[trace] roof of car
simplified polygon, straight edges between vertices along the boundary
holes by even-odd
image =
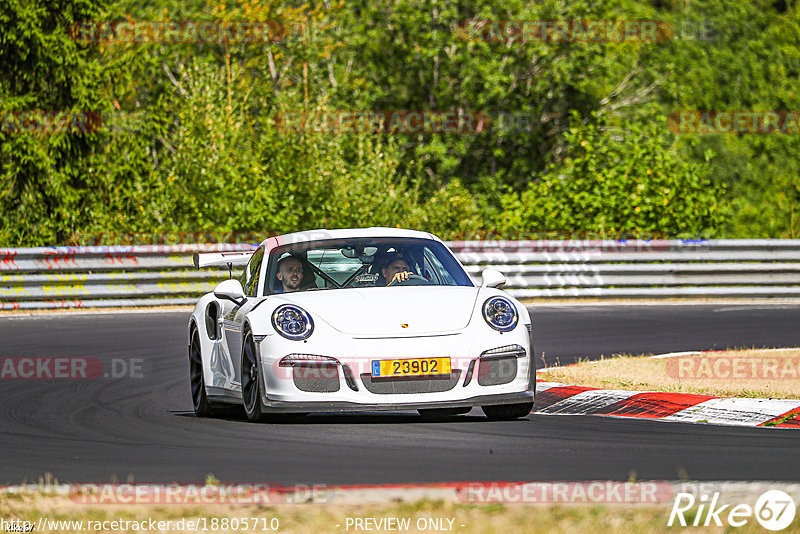
[[[351,238],[409,238],[430,239],[441,241],[438,237],[430,233],[421,231],[387,227],[372,227],[368,228],[342,229],[320,229],[298,232],[267,238],[261,244],[268,250],[282,245],[316,241],[321,240]]]

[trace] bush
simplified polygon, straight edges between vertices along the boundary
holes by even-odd
[[[591,232],[611,237],[624,235],[653,236],[671,236],[692,238],[712,235],[724,221],[717,201],[723,192],[721,186],[714,186],[706,177],[708,166],[682,159],[673,146],[673,135],[667,130],[666,119],[662,117],[644,124],[632,123],[618,129],[612,128],[598,116],[584,123],[574,114],[573,125],[565,135],[566,154],[560,165],[550,164],[542,175],[536,176],[522,193],[508,192],[501,199],[503,213],[498,229],[502,233],[565,231]]]

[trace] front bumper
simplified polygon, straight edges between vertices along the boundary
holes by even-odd
[[[265,412],[319,412],[396,411],[432,408],[454,408],[530,402],[534,397],[535,371],[533,367],[528,330],[521,325],[510,333],[464,331],[442,335],[383,338],[346,338],[314,335],[306,341],[290,341],[275,334],[263,337],[257,344],[262,371],[262,402]],[[370,376],[371,362],[375,360],[450,357],[452,374],[427,382],[427,378],[409,379],[382,379],[373,381]],[[335,358],[339,365],[326,366],[326,391],[315,391],[297,380],[296,368],[279,366],[280,359],[293,353]],[[519,347],[514,358],[502,352],[504,368],[512,366],[513,376],[506,380],[492,380],[489,371],[500,361],[497,354],[484,354],[491,350],[510,346]]]
[[[342,413],[360,411],[397,411],[440,408],[454,408],[530,402],[534,401],[534,392],[526,390],[522,392],[509,394],[486,395],[457,401],[421,402],[408,402],[395,404],[383,403],[371,404],[336,401],[294,401],[290,402],[280,401],[271,401],[262,408],[267,412],[294,413],[309,413],[313,412],[336,413]]]

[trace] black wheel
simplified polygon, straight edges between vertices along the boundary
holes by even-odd
[[[190,379],[192,400],[195,414],[199,417],[207,417],[212,415],[213,409],[212,405],[207,396],[204,379],[199,335],[197,329],[193,327],[189,351]]]
[[[492,420],[508,420],[520,418],[529,415],[533,407],[533,401],[527,402],[514,404],[494,405],[482,406],[481,409],[488,418]]]
[[[248,419],[253,422],[260,422],[265,419],[265,415],[262,409],[261,394],[261,389],[260,366],[257,360],[255,345],[251,332],[248,331],[245,336],[243,344],[241,374],[242,372],[242,393],[245,412]]]
[[[455,416],[468,413],[471,409],[471,407],[459,407],[457,408],[443,408],[421,409],[418,410],[419,414],[424,418],[428,420],[433,420],[446,419]]]

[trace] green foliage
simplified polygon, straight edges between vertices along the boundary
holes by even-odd
[[[620,129],[611,129],[596,117],[584,125],[576,114],[573,118],[576,125],[565,134],[567,149],[563,165],[552,165],[521,194],[510,192],[503,197],[503,213],[499,233],[513,233],[523,229],[533,229],[537,232],[594,232],[614,238],[620,236],[671,236],[692,238],[712,236],[722,220],[717,201],[720,195],[719,186],[713,186],[706,177],[705,165],[682,160],[671,145],[673,141],[666,132],[666,119],[662,117],[644,124],[631,123]]]
[[[45,134],[25,133],[30,123],[14,112],[32,112],[34,116],[45,117],[47,112],[81,113],[87,110],[97,111],[108,105],[102,101],[101,88],[104,74],[99,65],[96,51],[78,46],[68,35],[69,27],[74,21],[94,18],[100,13],[98,4],[84,0],[3,0],[0,10],[0,22],[3,28],[0,38],[0,114],[3,127],[0,131],[0,210],[3,220],[0,230],[0,243],[14,245],[64,242],[72,229],[84,224],[91,209],[91,184],[82,178],[83,163],[98,143],[97,135]]]
[[[393,146],[366,134],[355,134],[351,137],[284,132],[276,128],[270,112],[269,96],[250,86],[242,70],[191,60],[170,74],[175,81],[173,90],[162,97],[161,108],[170,110],[169,121],[150,154],[147,150],[135,155],[142,163],[149,162],[146,190],[123,183],[114,194],[106,216],[98,221],[114,220],[113,231],[123,233],[132,228],[142,232],[234,232],[253,233],[344,224],[364,225],[376,220],[388,223],[410,208],[403,184],[392,184],[397,152]],[[155,122],[152,115],[137,121],[139,127],[147,128]],[[99,233],[103,227],[89,228],[90,233]]]
[[[798,237],[800,233],[800,135],[677,135],[670,133],[662,116],[681,110],[798,110],[800,23],[796,6],[789,2],[716,0],[686,2],[468,0],[456,3],[425,0],[302,3],[265,0],[0,0],[0,113],[42,110],[103,113],[105,128],[81,134],[0,133],[0,244],[13,246],[60,244],[80,240],[80,235],[183,232],[284,232],[310,228],[382,225],[426,229],[452,239],[491,233],[512,238],[526,233],[560,231],[615,235],[706,237]],[[338,110],[431,110],[511,114],[519,119],[512,128],[495,121],[482,132],[398,134],[285,132],[275,125],[279,114]],[[68,36],[72,22],[127,19],[138,20],[279,21],[287,31],[282,41],[270,43],[78,43]],[[466,21],[541,20],[636,20],[667,20],[676,30],[671,39],[657,43],[485,41],[464,30]]]
[[[340,95],[343,105],[363,106],[364,98],[372,109],[445,110],[481,111],[494,116],[505,112],[523,118],[507,128],[494,127],[481,134],[436,134],[410,135],[400,170],[435,190],[456,177],[470,188],[498,172],[505,183],[521,189],[530,174],[540,171],[560,149],[561,134],[567,128],[571,109],[586,115],[607,105],[602,102],[635,64],[640,44],[487,41],[476,37],[481,33],[464,28],[467,21],[546,20],[618,19],[634,15],[621,9],[617,2],[536,2],[477,0],[459,3],[433,3],[427,0],[409,0],[399,3],[387,0],[375,0],[343,14],[341,30],[345,38],[341,47],[334,51],[334,58],[355,77],[368,94],[358,94],[356,100]],[[636,8],[636,17],[652,17],[652,9]]]
[[[790,3],[765,1],[737,2],[722,0],[701,0],[693,3],[690,10],[677,9],[664,12],[676,29],[676,38],[648,51],[647,65],[659,65],[672,74],[659,89],[659,98],[666,112],[685,109],[706,110],[800,110],[798,79],[800,75],[800,11]],[[719,135],[691,135],[683,140],[688,152],[685,157],[700,162],[708,149],[717,154],[709,168],[709,175],[714,182],[727,185],[727,195],[720,200],[728,206],[729,217],[719,234],[731,238],[778,237],[797,237],[800,233],[793,211],[797,211],[797,185],[800,175],[800,165],[796,156],[800,148],[800,135],[723,134]]]

